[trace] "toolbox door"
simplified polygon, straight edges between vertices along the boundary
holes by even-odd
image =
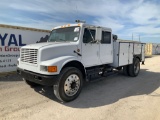
[[[119,46],[120,44],[119,49],[119,66],[123,66],[128,64],[129,62],[129,53],[128,55],[129,51],[129,43],[120,43]]]

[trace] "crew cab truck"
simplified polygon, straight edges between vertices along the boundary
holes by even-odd
[[[28,45],[21,48],[20,53],[20,57],[17,62],[17,72],[22,76],[26,83],[31,86],[35,86],[39,84],[49,86],[53,86],[53,90],[56,97],[61,101],[68,102],[76,99],[79,95],[83,86],[83,82],[87,81],[91,81],[99,78],[105,76],[116,69],[119,70],[123,69],[124,74],[132,77],[136,77],[139,73],[140,69],[140,62],[144,62],[144,44],[139,42],[127,41],[123,41],[117,40],[117,36],[112,34],[112,29],[104,27],[97,26],[91,25],[84,23],[78,22],[78,23],[55,27],[52,31],[48,40],[46,43],[41,43]]]

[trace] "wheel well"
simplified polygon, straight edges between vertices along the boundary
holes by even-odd
[[[138,59],[141,63],[141,59],[140,56],[134,56],[134,59]]]
[[[138,57],[135,58],[139,59],[140,62],[142,60]]]
[[[74,67],[78,69],[82,72],[83,78],[87,77],[86,76],[85,70],[83,65],[81,65],[83,64],[78,61],[72,61],[70,62],[69,62],[63,66],[64,67],[60,70],[63,71],[61,70],[67,67]]]

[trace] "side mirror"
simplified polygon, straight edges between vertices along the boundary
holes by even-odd
[[[113,39],[116,40],[118,39],[118,36],[113,34]]]
[[[100,41],[102,38],[102,28],[101,27],[97,27],[96,30],[95,40],[98,41]]]

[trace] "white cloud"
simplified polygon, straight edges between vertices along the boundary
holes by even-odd
[[[148,2],[143,0],[130,1],[112,0],[60,0],[62,1],[54,0],[29,0],[25,1],[19,0],[1,0],[4,1],[0,3],[0,18],[6,18],[7,20],[11,17],[13,21],[5,21],[4,19],[0,19],[1,24],[2,23],[32,27],[44,28],[45,29],[50,29],[55,26],[65,24],[75,19],[79,18],[83,20],[88,19],[87,23],[90,23],[103,26],[112,28],[114,33],[119,33],[121,37],[122,36],[128,36],[128,37],[132,35],[132,33],[137,34],[156,34],[160,33],[160,28],[155,28],[155,26],[160,25],[160,4],[157,4],[152,1]],[[10,9],[14,11],[15,10],[21,11],[23,14],[23,11],[29,12],[38,15],[44,16],[44,18],[42,19],[35,19],[31,17],[26,17],[19,15],[14,17],[13,13],[9,13],[3,12],[6,14],[3,14],[2,7],[6,12]],[[148,20],[152,18],[157,18],[154,20]],[[10,16],[6,15],[10,14]]]
[[[160,5],[157,5],[153,3],[147,2],[148,3],[144,3],[134,9],[129,16],[130,16],[131,20],[135,23],[144,25],[147,24],[155,24],[160,22],[160,10]],[[152,19],[150,18],[155,18],[159,19],[158,21],[151,21],[148,19]]]
[[[32,1],[31,0],[25,1],[18,0],[14,3],[10,2],[9,5],[9,7],[13,9],[27,11],[45,15],[46,16],[50,16],[50,18],[55,19],[60,19],[63,21],[64,21],[69,18],[70,19],[76,19],[76,17],[79,17],[83,19],[83,16],[94,16],[96,20],[88,21],[88,23],[90,22],[96,24],[102,25],[108,27],[113,27],[114,31],[119,30],[124,27],[123,26],[123,25],[117,21],[105,16],[110,16],[117,15],[117,12],[120,6],[122,6],[122,4],[117,0],[112,1],[112,0],[105,1],[105,0],[98,1],[86,0],[88,1],[82,0],[73,1],[75,0],[68,1],[70,0],[57,1],[49,0],[47,2],[42,0],[38,0]],[[124,7],[122,8],[125,9],[118,13],[120,14],[124,14],[124,10],[125,11],[128,9]],[[39,23],[40,19],[36,22]],[[54,19],[55,23],[57,23]],[[62,17],[57,17],[60,16]],[[43,20],[46,21],[48,20]]]
[[[14,21],[9,23],[5,21],[1,20],[0,21],[1,24],[6,24],[18,26],[28,27],[35,28],[43,29],[50,30],[56,26],[61,26],[59,25],[68,24],[65,22],[51,21],[47,20],[49,21],[45,20],[46,21],[42,20],[37,20],[39,21],[29,18],[25,17],[27,18],[14,18],[19,21],[21,22],[18,22]],[[26,21],[30,21],[31,22],[26,22]]]
[[[160,35],[160,28],[155,28],[154,26],[150,25],[148,26],[144,26],[136,27],[132,29],[129,30],[132,32],[137,33],[150,34],[154,34],[159,33]]]
[[[100,26],[112,28],[113,32],[115,32],[124,28],[124,25],[119,23],[117,20],[112,19],[108,17],[104,17],[102,18],[98,18],[94,21],[92,22],[96,25],[99,25]]]

